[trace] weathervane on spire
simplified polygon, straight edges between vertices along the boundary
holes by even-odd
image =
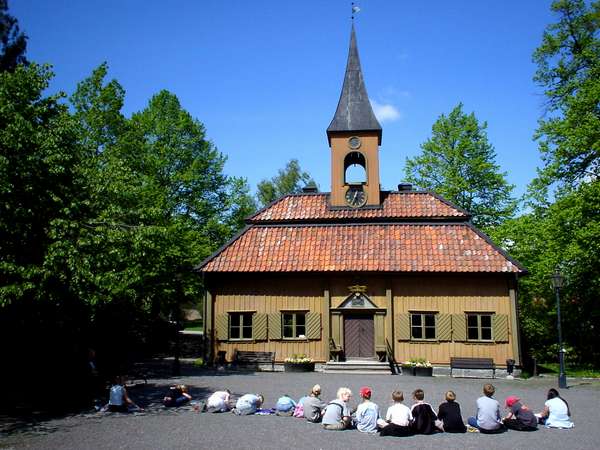
[[[353,2],[351,3],[352,7],[352,12],[351,19],[354,20],[354,15],[360,11],[360,7]]]

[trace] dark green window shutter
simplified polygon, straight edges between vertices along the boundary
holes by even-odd
[[[508,315],[496,314],[492,318],[493,330],[493,334],[495,342],[508,342]]]
[[[407,312],[406,314],[398,314],[396,317],[396,325],[395,329],[396,333],[396,339],[400,341],[406,341],[411,339],[410,316]]]
[[[452,337],[453,341],[459,342],[466,341],[467,334],[466,329],[466,318],[465,314],[452,314]]]
[[[268,335],[270,340],[282,340],[282,323],[281,312],[276,313],[272,313],[268,314]]]
[[[252,318],[252,329],[253,339],[257,341],[262,340],[267,340],[267,314],[263,314],[255,313]]]
[[[439,341],[450,341],[452,332],[452,318],[450,314],[436,314],[436,336]]]
[[[316,312],[307,312],[306,315],[306,338],[311,339],[317,340],[321,338],[321,314]]]
[[[229,319],[228,314],[221,314],[216,316],[215,324],[216,338],[217,340],[224,341],[228,340],[229,336]]]

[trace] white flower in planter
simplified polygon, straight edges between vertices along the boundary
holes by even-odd
[[[284,362],[288,363],[299,364],[308,364],[313,363],[313,359],[308,357],[304,354],[296,354],[298,355],[293,355],[284,359]]]

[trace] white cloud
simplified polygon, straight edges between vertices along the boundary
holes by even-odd
[[[398,120],[402,118],[401,112],[393,105],[388,103],[389,104],[380,103],[374,100],[371,100],[371,104],[373,108],[375,115],[380,122],[390,122]]]

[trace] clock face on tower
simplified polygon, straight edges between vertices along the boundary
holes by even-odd
[[[356,149],[360,148],[361,144],[361,141],[359,137],[355,136],[351,137],[350,137],[348,141],[349,148],[356,150]]]
[[[346,192],[345,196],[346,202],[350,207],[356,208],[361,207],[365,205],[367,200],[367,196],[362,185],[358,185],[354,186],[350,186]]]

